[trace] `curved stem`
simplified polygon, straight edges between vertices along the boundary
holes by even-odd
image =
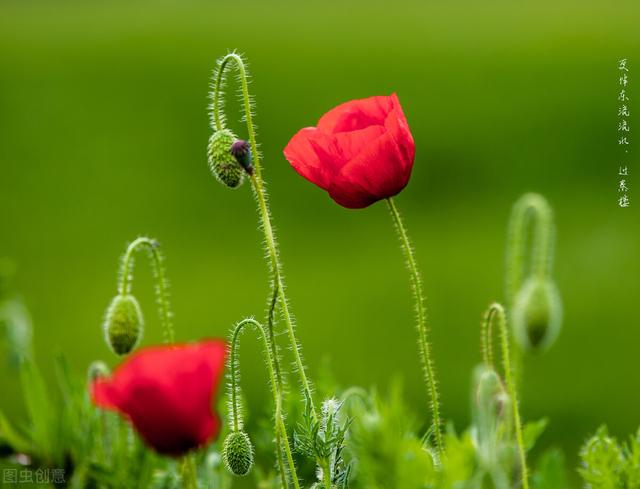
[[[416,305],[418,337],[421,356],[425,379],[429,393],[437,449],[441,455],[444,447],[441,430],[440,409],[439,398],[428,336],[425,302],[421,279],[407,232],[393,199],[389,198],[387,201],[389,209],[399,236],[406,261],[411,277],[411,283]]]
[[[235,53],[230,53],[223,57],[218,66],[214,81],[212,107],[212,121],[218,131],[224,127],[224,120],[220,110],[222,103],[221,97],[224,80],[224,72],[230,62],[234,63],[238,71],[244,111],[244,115],[252,153],[254,170],[250,176],[253,192],[257,202],[262,230],[264,234],[266,250],[269,256],[270,270],[273,278],[272,283],[273,293],[278,299],[283,317],[286,324],[288,337],[294,356],[294,360],[302,388],[309,399],[313,399],[311,386],[306,374],[306,370],[301,357],[300,347],[295,334],[294,321],[288,305],[274,231],[271,221],[267,197],[262,178],[261,160],[257,145],[255,128],[253,122],[251,99],[248,88],[248,79],[246,69],[242,57]],[[277,345],[272,331],[270,331],[270,337],[277,363]],[[311,401],[312,418],[317,419],[317,415],[315,407]],[[278,378],[279,385],[282,380]]]
[[[511,307],[525,279],[527,274],[545,278],[551,274],[554,231],[552,210],[545,198],[538,194],[529,193],[522,196],[514,205],[508,226],[506,267],[507,271],[506,282],[507,304]],[[532,233],[531,238],[532,249],[528,258],[526,252],[527,244],[529,240],[529,227]]]
[[[526,193],[514,204],[508,225],[506,259],[506,304],[510,311],[513,307],[517,296],[527,276],[547,277],[551,274],[554,236],[553,214],[550,206],[544,197],[535,193]],[[511,351],[515,383],[521,385],[523,372],[523,353],[516,343]],[[526,250],[530,241],[531,247],[528,255]]]
[[[506,323],[506,316],[503,306],[497,303],[492,303],[484,316],[483,329],[485,333],[491,333],[491,323],[497,318],[499,334],[500,334],[501,352],[505,381],[513,407],[513,419],[521,468],[522,484],[523,489],[529,489],[528,474],[522,429],[522,425],[519,410],[517,394],[511,366],[511,359],[509,349],[509,338]],[[485,339],[488,343],[488,348],[491,349],[492,338],[485,335]],[[488,366],[493,367],[489,363]]]
[[[493,330],[491,317],[488,311],[484,317],[481,326],[481,346],[483,358],[483,362],[486,366],[495,370],[493,355],[493,346],[492,342],[493,334]]]
[[[313,400],[312,389],[306,374],[306,370],[301,356],[300,347],[295,334],[294,321],[288,305],[288,300],[285,293],[277,246],[271,222],[267,199],[263,184],[257,171],[250,177],[258,205],[262,227],[264,233],[266,246],[270,260],[270,266],[273,277],[273,282],[287,330],[288,338],[293,352],[295,364],[302,388],[305,393],[305,397],[310,400],[311,413],[314,419],[318,419]]]
[[[131,293],[132,272],[134,261],[134,253],[140,248],[145,247],[149,252],[156,284],[155,289],[158,305],[158,309],[163,331],[164,342],[170,344],[174,342],[174,330],[172,322],[172,316],[168,298],[168,290],[167,281],[162,261],[164,261],[159,248],[159,243],[155,240],[144,237],[139,237],[129,245],[122,260],[118,291],[120,295],[126,295]]]
[[[268,339],[263,326],[254,319],[248,318],[239,322],[233,331],[230,349],[230,385],[231,393],[230,408],[233,427],[236,432],[242,428],[241,415],[238,397],[239,391],[238,380],[238,344],[240,335],[246,325],[250,325],[254,327],[262,340],[265,353],[267,357],[267,367],[275,409],[275,418],[277,439],[276,444],[280,444],[286,455],[290,473],[295,487],[299,489],[299,484],[296,470],[282,414],[281,407],[282,400],[278,388],[273,359]],[[277,450],[278,463],[283,469],[282,450]],[[285,475],[283,479],[283,488],[287,488]]]

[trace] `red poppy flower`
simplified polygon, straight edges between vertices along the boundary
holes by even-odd
[[[221,424],[220,419],[213,411],[212,403],[223,373],[227,344],[218,340],[208,340],[193,344],[152,347],[139,350],[118,367],[110,378],[99,378],[92,383],[91,392],[95,404],[103,408],[117,411],[128,418],[145,441],[158,452],[167,455],[177,456],[204,445],[219,435]]]
[[[337,203],[348,208],[364,208],[379,200],[397,195],[407,184],[413,167],[415,144],[398,98],[395,93],[390,96],[378,96],[347,102],[336,107],[321,117],[316,127],[303,128],[291,139],[284,151],[285,157],[300,175],[328,192]]]

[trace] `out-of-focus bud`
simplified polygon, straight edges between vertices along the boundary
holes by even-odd
[[[533,277],[526,281],[516,296],[512,313],[512,323],[515,339],[524,350],[537,352],[543,351],[552,345],[560,333],[562,322],[562,304],[557,287],[550,279],[544,279]]]
[[[124,355],[133,350],[141,338],[143,330],[144,322],[142,312],[138,302],[133,295],[116,295],[108,307],[104,323],[105,339],[112,350],[118,355]]]

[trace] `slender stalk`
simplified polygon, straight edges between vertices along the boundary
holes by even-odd
[[[270,259],[271,269],[273,276],[274,287],[277,291],[278,299],[287,330],[288,337],[294,356],[294,360],[301,385],[308,399],[313,399],[311,386],[306,374],[306,370],[300,352],[300,346],[296,338],[293,318],[289,308],[288,301],[286,296],[276,242],[271,222],[267,199],[263,184],[257,172],[251,178],[252,184],[258,205],[262,228],[264,233],[266,246]],[[311,400],[311,410],[313,417],[317,419],[315,407]],[[255,163],[256,168],[260,167]]]
[[[323,476],[323,484],[325,489],[332,489],[331,476],[330,464],[329,460],[326,460],[323,464],[322,468]]]
[[[278,463],[281,471],[283,489],[287,489],[286,477],[282,455],[282,450],[284,450],[287,460],[289,470],[295,488],[300,489],[296,470],[281,410],[282,399],[279,393],[272,354],[267,335],[263,326],[254,319],[248,318],[238,323],[233,332],[230,350],[230,382],[231,396],[230,407],[232,422],[235,431],[239,431],[242,427],[239,402],[238,367],[238,345],[241,332],[248,325],[253,326],[260,336],[267,359],[267,366],[275,410],[276,439]]]
[[[493,323],[488,316],[488,312],[481,324],[481,347],[483,359],[483,362],[486,366],[494,369],[493,346],[492,342],[493,334],[493,329],[492,325]]]
[[[533,193],[529,193],[522,196],[514,205],[508,227],[506,262],[506,284],[507,306],[511,307],[527,275],[533,275],[543,278],[547,277],[551,274],[552,264],[554,232],[553,215],[551,208],[543,196]],[[528,231],[531,227],[531,242],[532,248],[527,255]]]
[[[156,284],[155,285],[159,314],[163,331],[163,338],[165,343],[170,344],[174,342],[174,330],[172,322],[171,311],[168,298],[168,286],[164,268],[162,263],[163,259],[159,249],[159,242],[145,237],[139,237],[129,245],[122,260],[118,291],[120,295],[125,295],[130,294],[132,285],[132,272],[134,261],[134,253],[141,248],[146,248],[149,252]]]
[[[301,357],[300,348],[295,333],[293,316],[290,311],[285,291],[281,265],[278,253],[277,245],[270,215],[267,197],[262,178],[262,169],[251,108],[252,104],[248,88],[248,78],[245,66],[241,57],[235,53],[229,53],[220,61],[214,81],[212,107],[212,122],[218,131],[224,128],[224,120],[220,110],[222,103],[221,97],[224,80],[224,72],[229,63],[233,62],[238,70],[245,120],[252,153],[254,170],[251,179],[252,188],[258,205],[259,216],[265,240],[265,244],[269,259],[272,281],[273,294],[277,297],[287,329],[287,334],[294,356],[294,360],[302,388],[309,399],[313,399],[311,386],[306,374],[306,370]],[[277,366],[277,347],[273,332],[269,331]],[[317,419],[316,409],[312,402],[311,407],[313,418]],[[277,379],[280,385],[281,379]]]
[[[440,408],[439,397],[428,336],[429,334],[426,315],[425,302],[421,278],[415,259],[411,243],[399,212],[393,200],[389,198],[387,202],[394,224],[399,236],[411,278],[411,284],[414,297],[417,316],[417,324],[420,354],[422,362],[425,380],[430,398],[430,406],[432,414],[436,444],[439,453],[443,454],[444,448],[441,430]]]
[[[522,429],[522,425],[519,410],[517,394],[511,366],[511,360],[509,348],[509,339],[508,330],[506,324],[506,316],[503,306],[497,303],[492,303],[485,315],[482,327],[485,347],[485,361],[489,367],[494,368],[492,356],[486,354],[487,350],[491,350],[492,337],[490,337],[492,329],[491,325],[496,317],[497,319],[501,345],[503,366],[505,381],[513,407],[513,419],[520,463],[521,467],[522,489],[529,489],[528,474]]]

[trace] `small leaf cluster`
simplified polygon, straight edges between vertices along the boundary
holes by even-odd
[[[640,430],[626,442],[621,442],[609,435],[606,426],[602,426],[583,446],[580,452],[582,465],[579,471],[589,489],[630,489],[640,487]]]
[[[342,402],[332,398],[324,401],[319,420],[313,417],[311,407],[311,400],[307,397],[305,403],[305,408],[302,420],[297,424],[297,428],[294,434],[295,448],[300,454],[316,460],[318,477],[319,481],[313,487],[319,489],[324,488],[324,471],[329,471],[328,479],[336,489],[347,489],[351,467],[344,462],[345,437],[351,423],[350,419],[342,420],[341,415]]]

